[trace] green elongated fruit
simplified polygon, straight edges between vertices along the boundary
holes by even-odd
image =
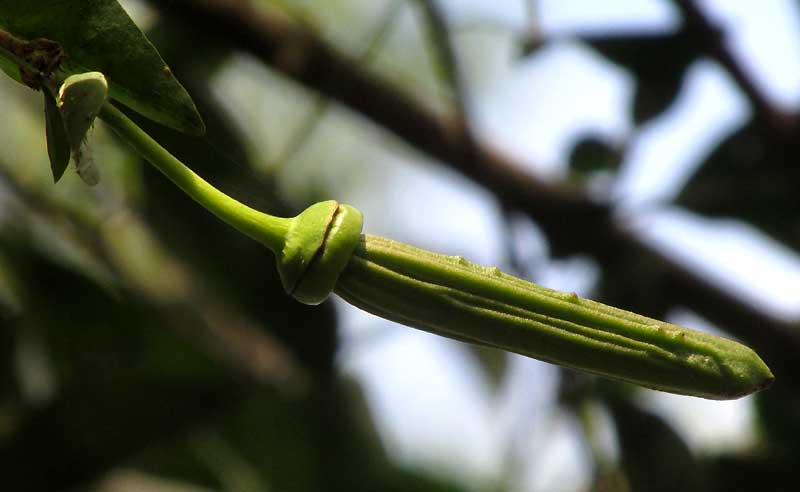
[[[284,289],[303,303],[318,304],[333,291],[355,306],[388,319],[454,339],[503,349],[565,366],[667,392],[716,399],[734,399],[765,388],[775,379],[763,361],[750,349],[733,341],[683,328],[581,298],[574,294],[554,291],[469,262],[461,258],[432,253],[388,239],[361,234],[362,216],[355,208],[332,201],[316,203],[295,218],[279,218],[252,209],[217,190],[167,152],[116,108],[106,103],[101,114],[105,121],[188,195],[223,220],[275,252]]]
[[[70,147],[63,121],[55,100],[53,96],[47,88],[43,86],[42,91],[44,98],[47,149],[54,181],[55,184],[59,181],[69,163],[70,155]]]
[[[351,304],[382,317],[440,335],[472,343],[495,347],[549,362],[663,391],[712,399],[732,399],[741,397],[769,386],[774,378],[767,366],[752,350],[734,341],[687,329],[581,298],[574,294],[551,290],[502,273],[496,268],[487,268],[467,262],[464,258],[436,254],[384,238],[366,235],[361,240],[336,285],[335,292]]]
[[[58,106],[61,113],[66,134],[78,174],[88,185],[96,185],[99,181],[99,175],[94,165],[89,148],[85,143],[87,133],[108,98],[108,86],[105,76],[99,72],[88,72],[68,77],[61,86],[58,97]]]

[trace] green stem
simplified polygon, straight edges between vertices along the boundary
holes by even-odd
[[[253,209],[239,202],[218,190],[187,167],[154,140],[118,109],[106,102],[100,113],[100,118],[147,160],[152,164],[195,201],[228,224],[266,246],[278,255],[283,249],[292,219],[275,217]]]

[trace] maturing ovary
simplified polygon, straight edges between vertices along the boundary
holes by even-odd
[[[737,342],[670,324],[579,297],[573,293],[555,291],[502,273],[497,269],[472,264],[459,257],[440,255],[384,238],[364,235],[336,284],[335,292],[353,305],[384,318],[454,339],[499,348],[545,361],[658,390],[712,399],[735,399],[765,388],[775,379],[769,369],[754,351]]]

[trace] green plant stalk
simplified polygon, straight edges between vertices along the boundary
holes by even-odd
[[[273,251],[280,251],[290,226],[290,219],[275,217],[255,210],[237,201],[216,189],[186,166],[160,145],[118,109],[107,102],[100,111],[99,117],[136,150],[141,156],[152,164],[190,197],[219,218],[243,233],[265,245]]]
[[[151,163],[196,202],[233,227],[266,246],[275,253],[284,290],[300,301],[309,304],[319,304],[329,296],[339,274],[346,264],[358,241],[362,223],[362,216],[355,208],[331,200],[314,204],[295,218],[280,218],[252,209],[216,189],[172,155],[112,104],[106,103],[101,110],[99,116],[105,122],[143,157]]]
[[[355,306],[382,317],[457,340],[499,348],[565,366],[667,392],[716,399],[735,399],[767,387],[775,378],[755,352],[737,342],[676,326],[527,282],[488,268],[469,263],[464,258],[440,255],[380,237],[361,234],[362,215],[352,207],[331,201],[314,204],[294,219],[277,218],[252,209],[223,194],[186,167],[113,106],[106,104],[99,116],[142,155],[197,202],[229,224],[275,251],[284,288],[298,300],[312,305],[321,302],[333,291]]]

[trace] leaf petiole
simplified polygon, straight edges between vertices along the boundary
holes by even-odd
[[[275,217],[253,209],[230,197],[215,188],[172,155],[112,104],[105,102],[98,116],[146,159],[195,201],[222,220],[248,236],[263,244],[277,254],[282,250],[291,224],[291,219]]]

